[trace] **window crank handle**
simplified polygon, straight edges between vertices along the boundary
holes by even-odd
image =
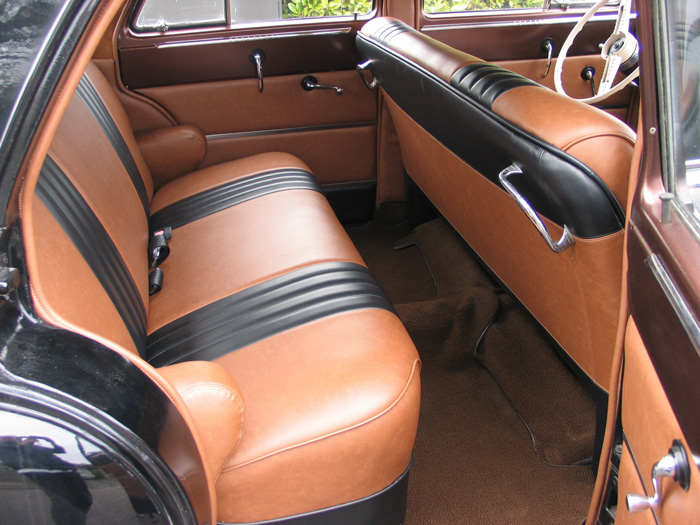
[[[335,90],[337,95],[342,95],[344,92],[343,88],[335,86],[319,84],[317,83],[317,79],[310,75],[303,78],[301,84],[302,88],[307,91],[312,91],[316,89],[328,89]]]

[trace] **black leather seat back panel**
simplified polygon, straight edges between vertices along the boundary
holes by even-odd
[[[511,179],[515,186],[539,213],[561,226],[567,225],[572,233],[579,238],[597,238],[622,230],[625,222],[623,210],[610,190],[595,172],[575,158],[516,126],[490,110],[489,93],[502,93],[504,88],[510,89],[522,85],[521,81],[502,73],[503,69],[492,70],[488,68],[464,69],[453,77],[459,88],[448,84],[423,68],[361,34],[357,38],[358,49],[364,60],[371,60],[371,70],[389,96],[417,123],[470,166],[499,186],[498,173],[511,164],[517,165],[525,175]],[[470,81],[470,70],[474,75],[495,74],[495,82],[481,79],[482,91],[477,84],[479,77]],[[484,102],[476,101],[460,89],[480,91]]]

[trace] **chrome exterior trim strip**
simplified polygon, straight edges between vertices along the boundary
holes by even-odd
[[[650,270],[666,296],[689,339],[696,351],[700,354],[700,325],[691,310],[688,304],[683,297],[659,258],[656,254],[652,254],[644,262]]]
[[[251,137],[273,135],[279,135],[293,133],[307,132],[340,129],[345,129],[378,126],[376,121],[365,122],[342,124],[338,124],[311,126],[292,128],[284,128],[268,130],[237,132],[217,134],[207,135],[206,137],[207,141],[211,141]]]

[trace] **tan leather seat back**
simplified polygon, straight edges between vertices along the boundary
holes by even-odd
[[[60,123],[39,176],[25,180],[22,204],[23,234],[25,238],[33,299],[45,320],[55,325],[73,330],[109,345],[115,345],[139,353],[145,348],[148,301],[148,209],[153,190],[149,173],[138,150],[126,116],[115,95],[97,68],[91,65],[87,70]]]
[[[635,135],[625,124],[599,110],[561,96],[514,73],[446,47],[396,20],[381,17],[368,23],[357,38],[359,53],[371,62],[371,70],[380,81],[397,130],[404,165],[409,175],[469,244],[550,333],[579,366],[600,386],[607,389],[619,307],[627,182]],[[523,172],[511,178],[515,187],[538,213],[555,241],[561,237],[564,225],[573,233],[574,246],[560,253],[554,253],[499,181],[499,173],[512,164]]]

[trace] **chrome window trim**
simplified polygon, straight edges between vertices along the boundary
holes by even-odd
[[[540,25],[545,26],[550,25],[569,24],[573,24],[577,21],[577,17],[571,16],[542,19],[531,19],[525,18],[513,20],[485,22],[466,22],[457,24],[435,25],[423,26],[420,30],[424,32],[467,29],[484,28],[492,28],[522,26],[536,26]],[[606,14],[594,16],[589,22],[605,22],[616,21],[618,15],[616,14]],[[631,16],[632,20],[637,18],[636,12]],[[466,13],[461,13],[461,19]],[[484,11],[478,12],[483,16]],[[539,9],[538,13],[543,12]],[[497,13],[504,13],[500,11]],[[531,10],[526,11],[531,12]]]
[[[134,38],[151,38],[155,36],[174,35],[186,35],[230,31],[237,31],[269,29],[281,29],[334,24],[340,25],[354,22],[370,20],[379,14],[376,5],[369,13],[362,15],[352,15],[309,18],[295,18],[243,23],[228,23],[224,25],[217,25],[206,27],[201,26],[179,27],[163,32],[153,28],[136,29],[134,25],[133,18],[129,25],[129,35]],[[326,30],[317,30],[313,29],[305,30],[299,30],[294,34],[305,34],[309,32],[323,32]]]
[[[341,35],[350,33],[353,28],[349,28],[321,30],[316,30],[300,31],[289,33],[279,33],[239,36],[235,36],[215,38],[199,40],[190,40],[160,43],[156,44],[156,48],[160,49],[186,47],[237,42],[241,42],[265,40],[300,37],[307,36]]]

